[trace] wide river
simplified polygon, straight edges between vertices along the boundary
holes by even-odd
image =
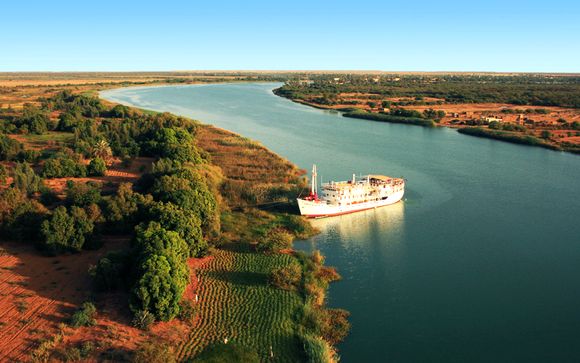
[[[395,205],[361,213],[314,221],[323,233],[307,241],[296,243],[300,249],[319,248],[327,258],[327,264],[337,267],[343,279],[331,286],[328,304],[351,311],[352,332],[339,347],[343,362],[568,362],[580,360],[580,156],[463,135],[446,128],[426,128],[345,118],[336,113],[310,108],[273,95],[271,90],[280,85],[269,83],[249,83],[118,89],[102,92],[102,97],[125,104],[160,111],[167,111],[197,119],[260,141],[267,147],[308,171],[315,162],[324,181],[349,179],[353,173],[374,173],[406,177],[407,185],[405,200]]]

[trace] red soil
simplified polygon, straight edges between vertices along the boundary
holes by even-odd
[[[131,315],[127,303],[128,293],[105,293],[96,295],[97,318],[96,326],[73,329],[65,325],[72,314],[83,302],[94,298],[88,272],[89,266],[95,264],[106,252],[126,247],[128,238],[107,238],[105,247],[97,251],[83,251],[82,253],[55,257],[45,257],[29,245],[10,242],[2,242],[0,252],[0,361],[26,361],[40,340],[48,338],[62,330],[64,338],[58,348],[63,349],[88,341],[92,342],[96,347],[92,361],[96,361],[98,354],[104,350],[123,352],[135,349],[141,341],[155,337],[174,343],[188,336],[190,325],[176,319],[171,322],[162,322],[154,324],[148,333],[131,326]],[[191,281],[184,294],[184,298],[195,301],[195,295],[198,285],[196,270],[203,267],[212,257],[188,260],[191,271]]]

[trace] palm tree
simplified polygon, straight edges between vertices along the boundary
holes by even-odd
[[[103,159],[107,164],[109,164],[112,157],[112,152],[111,148],[106,140],[102,139],[97,142],[93,148],[92,152],[94,157],[99,157]]]

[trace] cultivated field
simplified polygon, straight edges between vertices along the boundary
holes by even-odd
[[[267,284],[268,273],[273,269],[297,262],[295,258],[288,255],[264,255],[241,250],[218,250],[204,268],[197,271],[200,281],[198,292],[199,302],[198,318],[191,328],[191,333],[187,339],[178,345],[177,351],[179,359],[186,359],[202,351],[204,347],[211,343],[225,340],[237,342],[255,349],[265,361],[269,360],[271,347],[275,362],[295,362],[300,360],[300,349],[294,335],[295,325],[291,318],[302,304],[302,300],[297,293],[274,288]]]

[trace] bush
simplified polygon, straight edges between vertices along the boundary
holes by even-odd
[[[14,160],[19,153],[23,150],[22,144],[11,138],[6,135],[0,135],[0,161],[10,160]]]
[[[132,325],[140,329],[148,331],[150,327],[155,321],[155,316],[147,310],[139,310],[135,312],[132,322]]]
[[[294,263],[287,266],[275,269],[271,273],[270,279],[270,283],[274,286],[286,290],[296,290],[301,282],[302,276],[302,267]]]
[[[42,247],[51,253],[55,253],[68,250],[76,251],[80,251],[91,236],[94,228],[94,223],[88,217],[85,211],[81,208],[73,206],[69,214],[64,206],[59,206],[54,211],[50,218],[42,222],[41,227],[41,231],[43,238]]]
[[[141,343],[135,352],[132,362],[137,363],[173,363],[177,362],[175,354],[172,348],[165,344],[158,341],[147,341]]]
[[[183,321],[184,322],[192,322],[195,317],[197,314],[197,308],[195,304],[190,300],[186,299],[184,299],[180,302],[179,307],[179,319]]]
[[[305,354],[306,354],[309,363],[331,363],[338,362],[338,355],[330,345],[325,340],[320,337],[315,336],[311,335],[303,335],[298,337],[301,340]]]
[[[97,204],[101,202],[100,186],[93,182],[80,183],[76,183],[69,179],[66,184],[66,189],[67,201],[72,205],[84,207],[93,204]]]
[[[40,201],[45,205],[51,205],[59,201],[59,198],[56,192],[49,188],[42,188],[41,190]]]
[[[75,312],[71,318],[70,324],[73,328],[77,328],[83,326],[92,326],[96,324],[95,316],[96,314],[96,309],[94,305],[90,302],[86,302],[82,304],[80,309]]]
[[[0,184],[2,184],[6,183],[7,179],[9,176],[8,170],[4,165],[0,164]]]
[[[348,318],[350,314],[348,311],[341,309],[328,309],[317,307],[308,306],[304,308],[303,315],[301,319],[301,323],[306,330],[323,337],[326,341],[332,345],[335,345],[341,342],[347,336],[350,329],[350,325]]]
[[[139,223],[144,217],[143,212],[152,201],[152,197],[149,195],[144,195],[134,192],[132,188],[134,186],[130,183],[121,183],[117,191],[116,195],[106,200],[105,207],[105,214],[111,228],[121,232],[130,232],[135,224]]]
[[[289,233],[282,229],[275,228],[270,230],[267,234],[258,241],[257,248],[259,251],[266,252],[272,252],[276,253],[282,251],[280,250],[291,248],[292,244],[293,236]]]
[[[81,164],[78,157],[70,154],[60,152],[55,154],[49,159],[44,162],[42,173],[43,177],[48,178],[77,177],[85,177],[87,173],[85,165]]]
[[[105,161],[101,158],[99,157],[95,157],[97,158],[92,159],[88,166],[87,171],[88,175],[93,176],[105,176],[107,169]]]
[[[42,179],[36,174],[29,164],[25,163],[16,163],[14,170],[13,186],[29,195],[40,191],[43,185]]]
[[[129,274],[128,268],[129,264],[129,256],[126,252],[112,251],[98,261],[97,265],[90,268],[89,272],[97,289],[101,291],[111,291],[123,286],[127,275]]]

